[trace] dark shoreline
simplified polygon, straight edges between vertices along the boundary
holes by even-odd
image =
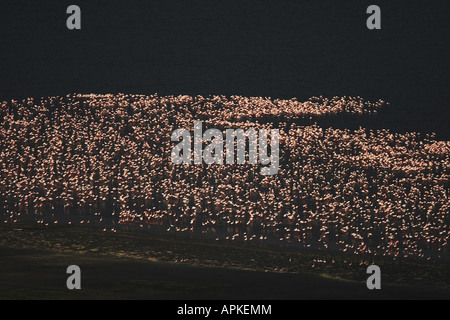
[[[69,299],[215,299],[377,299],[449,299],[450,287],[447,262],[394,261],[387,258],[373,258],[375,263],[380,265],[383,271],[382,290],[369,291],[365,284],[365,265],[357,266],[362,257],[349,255],[289,250],[268,246],[261,248],[237,243],[216,243],[208,239],[188,238],[178,235],[126,232],[103,232],[96,227],[54,226],[45,227],[31,224],[18,224],[8,223],[0,226],[4,238],[0,240],[0,298]],[[83,271],[83,290],[79,292],[71,292],[65,288],[66,276],[64,266],[79,264]],[[330,266],[315,261],[316,267],[310,267],[313,261],[330,260],[336,261]],[[281,267],[295,264],[284,271]]]

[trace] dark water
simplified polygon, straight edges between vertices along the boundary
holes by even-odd
[[[76,0],[82,11],[82,30],[69,31],[66,27],[66,9],[73,1],[19,1],[2,3],[0,13],[0,99],[34,96],[59,95],[76,92],[162,94],[213,94],[258,96],[280,98],[298,97],[302,100],[314,95],[335,96],[361,96],[370,100],[382,99],[391,102],[391,107],[367,125],[401,131],[408,130],[437,133],[445,139],[449,139],[449,48],[450,30],[448,19],[450,6],[448,1],[396,1],[376,0],[382,11],[382,30],[369,31],[366,27],[366,8],[373,2],[364,0],[338,1],[161,1],[97,1]]]

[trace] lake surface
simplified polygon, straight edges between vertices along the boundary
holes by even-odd
[[[435,132],[447,140],[449,136],[449,51],[448,1],[436,1],[412,5],[410,1],[377,1],[381,9],[382,30],[367,30],[366,25],[366,9],[372,2],[363,1],[299,3],[295,1],[224,1],[220,2],[200,1],[132,1],[76,1],[81,10],[82,30],[70,30],[66,29],[66,7],[73,3],[51,1],[27,2],[20,0],[3,4],[0,13],[0,73],[0,99],[21,98],[31,96],[64,95],[72,92],[166,94],[214,94],[306,99],[314,95],[335,96],[361,96],[369,100],[384,99],[392,104],[375,126],[410,131]]]

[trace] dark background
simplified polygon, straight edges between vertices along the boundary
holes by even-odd
[[[426,132],[436,131],[439,137],[449,139],[449,109],[450,1],[387,1],[383,0],[313,1],[254,0],[236,1],[170,1],[166,0],[130,1],[77,0],[73,1],[19,1],[2,2],[0,10],[0,99],[21,98],[31,96],[64,95],[70,93],[117,93],[210,95],[214,94],[306,99],[314,95],[335,96],[360,96],[369,100],[384,99],[392,105],[373,120],[373,127],[385,127],[399,131],[412,130]],[[366,26],[366,8],[372,4],[380,5],[381,10],[382,30],[368,30]],[[82,30],[67,30],[66,25],[66,8],[72,4],[80,5]]]

